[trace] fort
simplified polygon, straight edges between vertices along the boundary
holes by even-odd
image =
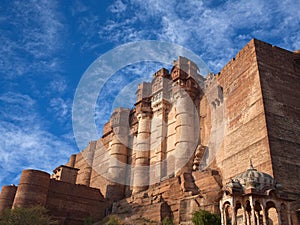
[[[52,216],[62,224],[78,225],[83,223],[84,218],[91,216],[97,221],[111,214],[116,214],[129,224],[135,219],[144,218],[155,221],[159,224],[165,217],[173,218],[174,224],[191,224],[192,213],[196,210],[201,209],[220,214],[223,225],[276,225],[292,225],[300,224],[300,100],[300,51],[293,52],[253,39],[217,74],[210,74],[205,78],[199,75],[199,70],[196,64],[183,56],[174,61],[172,71],[162,68],[154,74],[152,82],[143,82],[137,88],[135,105],[133,109],[119,108],[115,109],[109,121],[104,125],[102,138],[93,141],[81,152],[71,156],[67,163],[56,168],[51,176],[45,172],[34,170],[23,170],[19,186],[3,186],[0,197],[0,213],[7,208],[41,205],[50,210]]]

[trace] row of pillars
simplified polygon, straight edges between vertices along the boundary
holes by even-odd
[[[289,211],[289,209],[285,209],[286,211],[282,213],[281,212],[281,206],[279,205],[273,204],[275,205],[269,208],[266,207],[266,202],[264,201],[259,205],[260,209],[259,210],[255,209],[255,206],[254,201],[251,197],[249,200],[249,205],[245,206],[241,204],[240,208],[242,211],[243,219],[242,223],[237,224],[237,212],[238,210],[236,202],[232,205],[227,202],[226,203],[222,205],[220,203],[221,217],[221,224],[224,225],[241,225],[239,224],[246,225],[270,225],[269,222],[269,217],[268,210],[273,207],[276,209],[277,217],[277,221],[273,221],[273,224],[284,225],[292,225],[291,219],[291,215]],[[231,215],[229,215],[229,210],[231,211]],[[283,215],[287,218],[282,218],[284,217],[281,215]]]
[[[175,116],[176,122],[175,131],[176,135],[175,146],[175,152],[174,156],[175,160],[175,166],[174,170],[175,174],[179,172],[189,172],[183,170],[192,170],[192,165],[188,166],[187,164],[194,152],[195,146],[195,137],[194,133],[195,127],[194,115],[195,111],[195,107],[193,101],[188,94],[182,91],[177,93],[174,95],[175,101]],[[147,189],[150,181],[149,174],[149,166],[150,158],[149,160],[150,148],[151,122],[151,114],[143,112],[138,115],[138,119],[139,123],[138,128],[137,141],[136,158],[134,174],[134,181],[133,194]]]
[[[193,101],[188,94],[184,92],[180,92],[175,95],[175,112],[176,123],[175,130],[176,134],[175,149],[175,166],[174,170],[175,174],[180,171],[182,173],[183,168],[192,169],[192,166],[186,166],[194,152],[195,146],[195,133],[194,135],[195,125],[194,117],[195,111],[195,107]],[[137,193],[147,189],[150,181],[149,171],[150,155],[151,128],[152,112],[142,110],[137,114],[138,124],[138,129],[137,134],[135,164],[133,175],[133,193]],[[112,179],[116,183],[124,183],[126,178],[127,153],[128,135],[128,125],[119,122],[123,120],[120,117],[113,127],[114,134],[111,145],[110,152],[110,156],[109,173]]]

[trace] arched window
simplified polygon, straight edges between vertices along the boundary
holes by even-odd
[[[263,225],[263,219],[262,210],[261,203],[259,201],[255,201],[254,210],[255,210],[256,222],[257,225]]]
[[[232,213],[232,208],[229,202],[228,201],[224,203],[224,219],[225,225],[232,225],[232,215],[233,211]]]
[[[242,208],[242,204],[238,201],[236,203],[236,209],[235,207],[236,213],[236,221],[238,225],[241,224],[243,224],[244,218],[244,213]]]
[[[272,201],[268,201],[266,205],[266,212],[268,225],[278,225],[279,223],[278,216],[278,212],[276,208],[275,203]]]

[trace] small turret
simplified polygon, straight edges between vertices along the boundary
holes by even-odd
[[[69,183],[74,184],[76,183],[77,175],[79,169],[63,165],[60,166],[53,170],[53,174],[52,174],[51,178],[57,180]]]
[[[11,209],[12,206],[14,201],[15,195],[17,190],[17,186],[13,185],[9,185],[11,186],[3,186],[2,189],[0,196],[0,216],[1,214],[6,209]]]

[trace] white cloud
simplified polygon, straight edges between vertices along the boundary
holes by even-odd
[[[80,13],[82,13],[88,11],[89,8],[81,1],[80,0],[76,0],[75,2],[74,0],[71,8],[71,12],[72,16],[74,16]]]
[[[218,72],[250,39],[254,37],[291,50],[299,47],[299,37],[300,29],[299,25],[300,21],[299,4],[291,0],[285,1],[261,1],[257,0],[249,1],[242,1],[230,0],[215,6],[206,1],[193,0],[185,1],[151,0],[150,1],[133,0],[126,2],[127,6],[122,13],[116,10],[116,19],[112,18],[106,22],[106,26],[100,29],[101,38],[116,43],[123,43],[129,41],[133,41],[147,39],[157,39],[177,43],[194,51],[202,56],[202,57],[215,72]],[[119,0],[114,3],[118,4]]]
[[[2,109],[0,115],[0,164],[2,168],[0,183],[2,185],[9,182],[18,183],[18,179],[20,174],[23,169],[28,168],[40,169],[49,172],[58,165],[66,162],[70,154],[75,151],[72,141],[69,137],[59,137],[48,131],[41,117],[36,110],[37,104],[30,96],[17,93],[10,92],[0,96],[0,104]]]
[[[34,120],[36,113],[31,109],[35,106],[35,101],[27,95],[18,94],[18,93],[9,92],[0,96],[0,104],[2,109],[0,113],[1,119],[4,119],[21,123],[22,124],[27,123]]]
[[[55,79],[51,81],[48,87],[49,91],[53,92],[54,91],[58,93],[59,94],[60,94],[64,93],[67,88],[67,84],[65,80],[64,81],[63,77],[56,77]]]
[[[113,13],[118,13],[118,14],[123,12],[125,11],[127,7],[126,4],[123,3],[122,0],[118,0],[116,1],[111,5],[109,6],[109,10]]]
[[[60,97],[56,98],[53,98],[51,99],[49,104],[48,111],[54,113],[56,118],[61,122],[65,122],[67,120],[71,118],[71,102],[68,98],[68,100],[65,100]]]
[[[55,56],[57,52],[62,46],[62,33],[64,29],[64,25],[61,21],[60,23],[61,17],[57,11],[56,1],[48,1],[44,0],[40,1],[31,0],[29,1],[12,1],[7,3],[2,11],[2,17],[0,21],[0,30],[1,34],[0,39],[1,44],[0,49],[1,52],[0,57],[1,73],[5,75],[5,77],[14,77],[18,75],[23,75],[32,71],[39,72],[60,70],[59,62]]]

